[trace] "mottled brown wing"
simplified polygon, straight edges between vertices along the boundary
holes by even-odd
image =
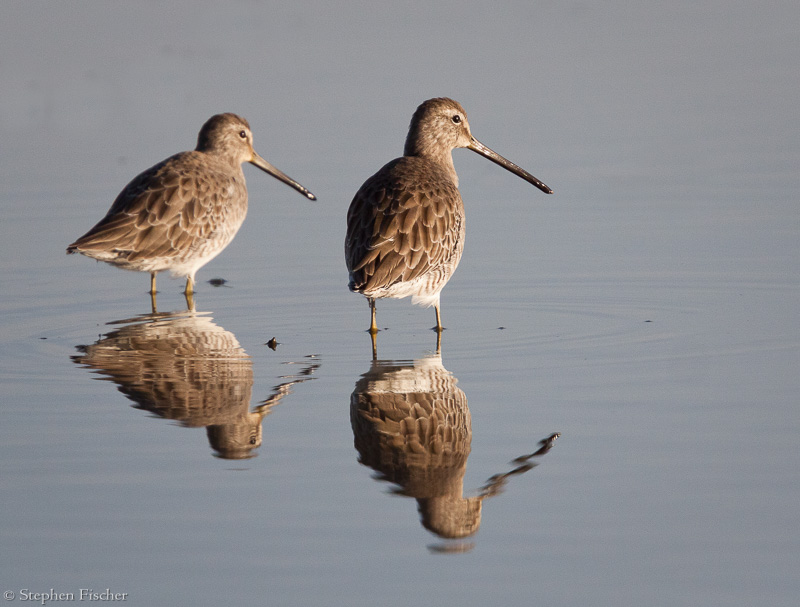
[[[210,237],[221,215],[227,212],[227,200],[238,185],[231,177],[217,172],[199,169],[194,161],[194,152],[187,152],[170,158],[139,175],[121,192],[104,218],[86,234],[68,248],[68,252],[81,251],[105,251],[111,256],[124,258],[131,261],[138,259],[174,255],[175,251],[188,252]]]
[[[345,250],[347,265],[353,277],[353,289],[362,292],[388,287],[396,283],[411,281],[447,262],[457,249],[463,215],[463,207],[457,187],[439,175],[431,173],[425,165],[412,162],[419,159],[401,158],[387,165],[365,183],[355,196],[348,211]]]

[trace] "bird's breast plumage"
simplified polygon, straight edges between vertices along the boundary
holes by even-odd
[[[464,222],[464,208],[458,188],[449,172],[436,163],[420,157],[402,157],[389,163],[364,183],[352,201],[348,214],[345,253],[353,290],[375,297],[417,295],[425,293],[409,292],[403,295],[379,292],[404,284],[423,291],[440,290],[455,268],[463,250]],[[423,284],[426,276],[433,277],[433,284]]]
[[[138,175],[123,189],[104,218],[69,248],[90,256],[128,268],[148,271],[181,268],[195,259],[203,259],[222,250],[232,240],[245,218],[247,209],[247,189],[241,168],[202,152],[192,151],[174,155]]]

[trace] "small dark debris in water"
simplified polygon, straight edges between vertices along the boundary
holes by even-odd
[[[46,337],[41,337],[38,339],[42,340],[46,340],[48,338]]]
[[[652,321],[653,320],[648,320],[650,319],[643,321],[646,323],[651,323]]]
[[[272,349],[274,352],[279,344],[276,339],[277,338],[273,337],[264,345],[266,345],[271,349]]]
[[[226,279],[220,278],[213,278],[207,281],[211,286],[216,287],[224,286],[228,281]]]
[[[506,328],[505,326],[502,326],[498,327],[498,330],[505,330]]]

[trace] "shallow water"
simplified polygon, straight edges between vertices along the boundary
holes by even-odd
[[[113,590],[135,605],[265,602],[278,605],[547,604],[558,605],[793,605],[800,591],[796,516],[800,385],[800,214],[796,205],[797,127],[784,88],[797,85],[796,8],[746,9],[690,4],[647,10],[544,7],[536,20],[522,7],[462,17],[440,8],[387,16],[353,8],[335,14],[311,3],[270,11],[245,3],[165,15],[162,22],[123,7],[46,11],[28,3],[11,6],[0,44],[17,62],[0,66],[15,88],[4,97],[2,169],[0,380],[2,384],[0,550],[3,592]],[[342,251],[347,203],[362,181],[399,152],[415,104],[440,93],[463,101],[477,137],[554,187],[552,198],[464,150],[453,153],[467,210],[467,242],[461,266],[442,295],[444,334],[438,356],[432,312],[407,301],[379,301],[377,360],[373,359],[367,302],[347,291]],[[198,273],[197,314],[186,314],[181,280],[159,279],[159,316],[150,315],[148,275],[124,272],[63,251],[98,219],[127,180],[156,160],[189,146],[207,116],[231,109],[249,117],[259,153],[318,194],[314,204],[248,166],[249,217],[232,245]],[[249,49],[276,61],[244,65],[224,83],[219,70]],[[489,44],[475,49],[454,33],[476,30]],[[413,31],[427,42],[410,50],[399,44]],[[534,65],[549,86],[518,76]],[[409,81],[397,98],[389,73]],[[519,120],[522,101],[542,113]],[[211,24],[226,35],[204,39]],[[51,55],[34,55],[32,39]],[[447,420],[431,435],[433,419]]]

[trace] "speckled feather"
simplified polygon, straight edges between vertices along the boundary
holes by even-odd
[[[457,265],[463,250],[464,230],[464,207],[457,187],[439,165],[424,157],[402,157],[387,164],[364,184],[352,201],[348,214],[348,234],[346,246],[347,264],[352,276],[351,289],[372,297],[392,296],[392,291],[408,288],[408,284],[429,275],[445,282]],[[426,289],[423,284],[415,290]]]
[[[232,241],[243,222],[247,213],[248,195],[241,163],[249,162],[314,200],[313,194],[268,163],[255,152],[252,143],[253,138],[248,122],[242,117],[229,113],[212,116],[200,129],[196,150],[179,153],[155,165],[132,180],[117,197],[105,217],[87,233],[67,248],[67,253],[80,253],[125,269],[152,272],[170,270],[173,274],[187,277],[187,294],[198,269],[216,256]]]
[[[403,156],[388,163],[364,183],[353,199],[348,211],[345,257],[349,273],[349,288],[368,297],[372,311],[371,333],[376,332],[374,299],[387,297],[396,298],[412,297],[412,303],[436,307],[437,330],[441,330],[439,310],[440,293],[458,266],[464,248],[465,226],[464,206],[458,188],[458,179],[452,160],[452,150],[456,148],[471,149],[548,193],[552,193],[551,189],[527,172],[484,145],[472,136],[465,111],[459,103],[449,98],[433,98],[422,103],[412,116]]]
[[[137,176],[120,194],[105,217],[70,248],[89,256],[126,268],[149,271],[159,271],[182,265],[194,257],[203,256],[213,249],[222,250],[229,244],[244,221],[247,211],[247,191],[243,172],[238,164],[233,171],[230,163],[203,152],[191,151],[177,154]]]

